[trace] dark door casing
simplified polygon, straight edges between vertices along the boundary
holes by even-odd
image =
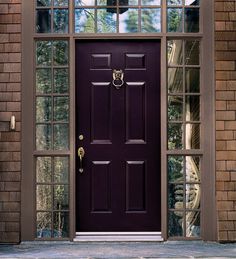
[[[83,159],[83,173],[79,172],[80,161],[77,157],[76,188],[76,231],[161,231],[161,189],[160,134],[160,41],[146,41],[142,40],[128,41],[109,40],[97,41],[82,41],[76,42],[76,85],[77,139],[76,148],[83,147],[85,151],[85,155]],[[112,83],[114,69],[124,71],[124,83],[118,90]]]

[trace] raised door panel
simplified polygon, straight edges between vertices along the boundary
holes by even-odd
[[[110,82],[92,82],[91,89],[91,141],[92,143],[101,144],[110,144],[111,142],[111,133],[112,135],[111,128],[111,119],[112,121],[111,112],[111,86]]]
[[[111,213],[111,162],[109,161],[93,161],[92,163],[91,178],[91,213]]]
[[[126,143],[129,144],[138,144],[145,143],[146,139],[146,86],[145,82],[127,82],[126,85],[126,120]]]
[[[126,212],[129,213],[145,212],[146,208],[146,162],[144,161],[127,161],[126,164]]]

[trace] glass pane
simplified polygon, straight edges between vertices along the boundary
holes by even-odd
[[[53,16],[54,22],[54,32],[59,33],[67,33],[68,31],[68,27],[69,23],[68,18],[68,9],[54,9],[54,18]]]
[[[185,42],[185,64],[188,65],[199,65],[199,50],[200,44],[199,46],[199,41],[195,40],[193,41],[189,41],[189,40]]]
[[[169,96],[168,99],[168,120],[171,120],[178,121],[183,119],[183,97],[181,96]]]
[[[75,0],[75,6],[94,6],[95,4],[95,0]],[[97,0],[99,1],[101,0]]]
[[[160,5],[161,3],[161,1],[159,0],[141,0],[141,5]]]
[[[200,157],[194,156],[186,156],[185,161],[186,159],[186,182],[199,182],[200,180]]]
[[[197,8],[185,8],[185,32],[199,32],[199,9]]]
[[[118,1],[120,6],[126,6],[124,5],[129,6],[134,5],[138,5],[138,0],[120,0]]]
[[[171,211],[169,212],[168,227],[168,233],[170,237],[175,236],[183,236],[184,228],[183,212],[177,211]]]
[[[198,96],[186,96],[185,105],[185,116],[186,116],[185,120],[188,121],[199,121],[200,119],[200,97]]]
[[[47,150],[51,149],[52,139],[52,134],[51,125],[37,125],[36,128],[36,149],[39,150]]]
[[[68,183],[69,171],[69,161],[68,157],[55,157],[54,160],[54,182],[59,183]]]
[[[50,185],[37,185],[36,194],[36,199],[37,201],[36,206],[37,210],[51,210],[52,206],[52,189]]]
[[[192,6],[199,6],[200,4],[200,0],[185,0],[185,5]]]
[[[200,237],[200,211],[190,211],[186,213],[186,236],[189,237]]]
[[[52,166],[51,157],[37,157],[36,164],[36,174],[37,182],[40,183],[45,183],[45,182],[49,183],[53,180],[51,179],[52,171]]]
[[[182,32],[182,9],[180,8],[168,8],[167,11],[167,31],[170,32]]]
[[[122,10],[121,13],[119,16],[119,32],[122,33],[131,33],[138,32],[138,9],[129,8],[128,10],[124,12]]]
[[[47,122],[51,120],[52,106],[51,101],[51,97],[37,97],[36,100],[36,122]]]
[[[200,193],[201,195],[200,189],[200,185],[198,184],[186,184],[186,207],[187,209],[191,209],[195,210],[200,208]]]
[[[59,150],[68,149],[69,145],[69,133],[68,124],[57,124],[55,125],[54,126],[54,148],[55,150]]]
[[[116,32],[116,9],[110,8],[106,8],[108,9],[98,9],[97,12],[97,32],[102,33],[112,33]]]
[[[200,91],[200,69],[196,68],[186,68],[185,71],[185,91],[191,93],[199,93]]]
[[[51,65],[51,61],[52,51],[51,47],[52,45],[50,41],[38,41],[36,44],[36,65],[42,65],[47,66]]]
[[[184,178],[183,177],[183,156],[168,156],[168,181],[171,182],[177,182],[175,183],[183,182]]]
[[[168,88],[169,92],[174,93],[184,92],[183,91],[183,69],[181,68],[169,68],[168,71]]]
[[[182,0],[167,0],[167,5],[182,5]]]
[[[161,13],[160,8],[156,9],[152,9],[154,8],[150,9],[141,9],[141,31],[144,32],[160,32],[161,30]]]
[[[95,31],[95,22],[94,9],[76,9],[75,12],[75,32],[78,33],[82,32],[89,33],[94,33]]]
[[[68,185],[54,185],[54,199],[53,197],[54,205],[54,209],[57,210],[68,210],[69,208],[69,194]]]
[[[105,5],[110,6],[116,6],[116,0],[97,0],[97,5],[100,5],[107,6]]]
[[[183,147],[183,125],[179,123],[169,123],[168,126],[168,149],[182,149]]]
[[[69,54],[68,45],[68,41],[54,41],[53,44],[53,51],[54,65],[68,65]]]
[[[68,69],[54,69],[54,93],[59,93],[63,94],[64,93],[68,93],[69,85],[69,79],[68,77],[69,73]]]
[[[183,56],[182,49],[183,41],[181,40],[170,40],[172,41],[168,41],[168,49],[167,47],[168,55],[168,64],[171,65],[181,65],[183,62]]]
[[[41,94],[47,93],[51,93],[51,69],[36,69],[36,92],[39,93],[43,93]]]
[[[54,121],[68,121],[69,115],[69,98],[67,97],[54,97]]]
[[[171,209],[184,209],[184,185],[182,184],[169,184],[168,193],[168,207]]]
[[[38,7],[50,6],[51,4],[51,0],[36,0],[37,4],[37,8]]]
[[[51,31],[51,10],[49,9],[40,9],[36,11],[36,32],[39,33],[50,33]]]
[[[37,238],[51,238],[51,222],[52,224],[51,213],[49,212],[38,212],[37,215]]]
[[[185,135],[186,141],[186,149],[199,149],[200,147],[200,125],[198,124],[186,124],[186,131]]]
[[[68,237],[69,235],[69,213],[67,212],[54,212],[53,215],[53,226],[54,230],[53,233],[53,237],[58,237],[56,238],[64,237]]]
[[[68,6],[68,0],[54,0],[54,6]]]

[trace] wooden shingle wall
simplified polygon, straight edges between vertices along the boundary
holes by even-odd
[[[21,127],[21,44],[21,0],[0,0],[0,243],[16,243],[20,241],[20,191],[21,169],[21,141],[20,143],[21,135],[20,129]],[[9,123],[11,115],[16,116],[16,131],[10,131]]]
[[[219,241],[236,241],[236,1],[222,0],[215,0],[215,50],[216,88],[216,190],[218,218],[218,235]]]

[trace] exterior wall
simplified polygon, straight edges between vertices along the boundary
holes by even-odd
[[[218,222],[218,237],[219,241],[236,241],[236,2],[227,0],[215,0],[215,33],[216,85],[216,184],[217,200]]]
[[[20,241],[20,191],[21,169],[21,145],[20,138],[21,134],[20,130],[21,114],[21,24],[21,0],[1,0],[0,5],[0,243],[6,242],[15,243]],[[216,182],[218,221],[218,235],[219,241],[236,241],[236,32],[236,2],[228,0],[215,0],[215,24],[216,96]],[[15,132],[9,131],[9,121],[11,115],[15,115],[17,123]]]
[[[21,0],[1,0],[0,3],[0,243],[16,243],[20,241],[20,191],[21,169],[21,146],[20,139],[21,134],[20,130],[21,112]],[[9,122],[11,115],[16,115],[16,131],[10,131],[9,126]]]

